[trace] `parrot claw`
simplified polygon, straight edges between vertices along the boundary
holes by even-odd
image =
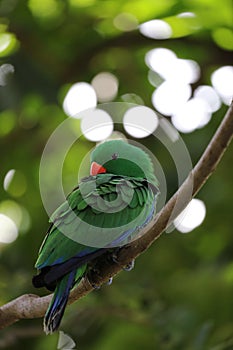
[[[108,285],[108,286],[112,284],[113,280],[113,277],[109,278],[108,283],[107,281],[106,285]]]
[[[96,290],[99,290],[101,287],[99,285],[93,284],[91,282],[92,287]]]
[[[115,253],[113,253],[111,257],[112,261],[117,264],[119,264],[117,258],[117,254]]]
[[[101,286],[96,284],[92,282],[92,275],[97,274],[97,275],[99,274],[99,270],[94,267],[95,268],[91,268],[88,272],[88,275],[87,276],[88,280],[91,285],[95,290],[99,290],[101,287]]]
[[[133,270],[133,269],[135,265],[135,260],[133,259],[132,261],[125,266],[124,265],[123,270],[128,272],[132,270]]]
[[[120,265],[118,259],[118,253],[120,250],[120,248],[116,249],[111,255],[111,260],[115,263],[119,265]]]

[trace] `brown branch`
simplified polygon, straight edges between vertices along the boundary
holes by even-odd
[[[89,279],[85,278],[81,282],[70,294],[69,303],[70,304],[87,294],[93,290],[93,284],[100,285],[105,282],[111,277],[120,272],[122,266],[126,265],[147,249],[162,233],[170,224],[173,219],[186,207],[191,198],[186,195],[190,185],[193,185],[192,196],[193,198],[215,169],[222,157],[233,136],[233,104],[232,104],[204,153],[188,177],[173,196],[150,224],[146,228],[142,237],[128,245],[121,248],[118,255],[119,265],[106,258],[106,254],[99,258],[96,263],[98,274],[93,274]],[[12,324],[21,319],[29,319],[43,317],[46,310],[51,299],[52,295],[41,297],[35,295],[30,294],[23,295],[5,305],[0,308],[0,329],[4,328]]]

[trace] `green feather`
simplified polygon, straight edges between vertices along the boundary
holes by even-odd
[[[87,206],[87,202],[86,204],[85,200],[82,200],[78,203],[77,208],[79,211],[84,210]]]
[[[145,200],[143,194],[141,190],[141,188],[137,188],[136,191],[138,198],[139,205],[141,205],[141,206],[145,204]]]

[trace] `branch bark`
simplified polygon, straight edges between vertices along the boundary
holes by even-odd
[[[93,290],[93,285],[100,285],[107,281],[111,277],[120,272],[124,266],[148,249],[151,244],[158,238],[171,222],[171,216],[173,221],[187,205],[191,198],[185,195],[191,183],[193,187],[192,196],[193,198],[216,168],[231,140],[233,135],[233,103],[228,110],[225,116],[204,153],[190,174],[178,190],[154,219],[145,229],[142,236],[130,244],[121,248],[118,254],[118,258],[119,264],[114,263],[108,258],[108,252],[96,260],[95,267],[99,274],[94,274],[83,279],[79,285],[70,293],[69,304],[70,304],[89,293]],[[32,294],[25,294],[0,307],[0,330],[16,322],[21,319],[29,319],[43,317],[53,295],[42,297]]]

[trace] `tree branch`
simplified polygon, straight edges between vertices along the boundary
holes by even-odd
[[[186,194],[190,184],[193,186],[192,197],[194,197],[215,169],[222,157],[233,136],[233,104],[232,104],[201,158],[187,178],[178,190],[154,219],[145,229],[142,236],[130,244],[121,248],[118,254],[119,265],[107,258],[107,253],[97,259],[95,266],[99,274],[93,274],[88,278],[84,278],[81,282],[70,294],[69,303],[70,304],[87,294],[93,290],[93,284],[100,285],[105,282],[111,277],[119,273],[122,267],[126,265],[147,249],[162,233],[171,223],[171,217],[173,221],[187,205],[191,199]],[[0,309],[0,330],[16,322],[21,319],[29,319],[43,317],[51,299],[52,295],[41,297],[31,294],[27,294],[19,297],[4,305]]]

